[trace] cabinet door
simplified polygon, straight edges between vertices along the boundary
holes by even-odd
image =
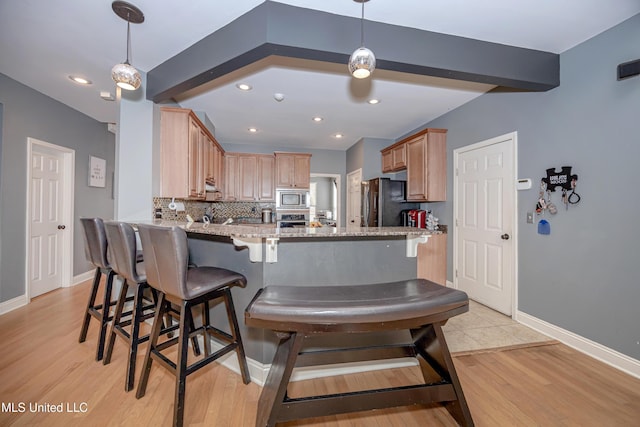
[[[446,286],[446,270],[447,234],[435,234],[430,236],[426,244],[418,244],[417,259],[417,277],[430,280],[441,285]]]
[[[224,154],[222,149],[218,146],[214,144],[215,160],[215,169],[214,176],[216,188],[220,191],[215,194],[219,194],[218,198],[222,197],[222,193],[220,193],[224,191],[225,180],[224,169]]]
[[[271,201],[275,200],[275,157],[271,155],[260,155],[258,158],[258,169],[259,173],[258,178],[258,192],[257,190],[258,199],[262,201]]]
[[[201,131],[194,119],[190,117],[189,120],[189,197],[194,198],[200,197],[198,193],[200,189],[198,183],[201,166],[199,165],[200,155],[199,156],[201,146],[200,142],[201,138]]]
[[[381,153],[382,159],[382,172],[385,173],[392,172],[393,170],[393,155],[392,150],[388,150]]]
[[[294,182],[293,181],[295,164],[293,155],[285,154],[276,154],[276,187],[281,187],[290,188],[294,186]]]
[[[407,201],[422,201],[426,200],[426,189],[425,185],[426,167],[426,149],[425,144],[426,136],[421,136],[406,143],[407,169]]]
[[[310,188],[310,156],[304,155],[294,156],[294,187],[299,188]]]
[[[238,199],[238,156],[234,154],[225,153],[224,158],[224,174],[225,178],[224,187],[224,199],[227,200],[234,201]]]
[[[392,153],[393,169],[394,171],[398,171],[406,168],[407,164],[406,163],[406,143],[392,149]]]
[[[257,157],[254,155],[238,155],[238,186],[239,190],[238,199],[245,201],[252,201],[257,200],[256,187],[257,187],[258,171]]]

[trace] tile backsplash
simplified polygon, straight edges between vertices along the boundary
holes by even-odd
[[[153,217],[159,209],[163,219],[169,220],[186,221],[187,214],[196,220],[200,220],[205,213],[211,214],[214,219],[241,218],[261,218],[261,210],[265,208],[275,209],[274,203],[246,202],[207,202],[179,199],[174,200],[185,204],[185,212],[179,212],[169,209],[169,205],[173,199],[169,198],[153,197]]]

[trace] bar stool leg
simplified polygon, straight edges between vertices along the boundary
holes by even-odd
[[[162,322],[162,316],[168,308],[168,301],[166,301],[164,293],[160,292],[156,306],[152,329],[149,339],[149,343],[144,360],[141,375],[136,394],[136,398],[139,399],[145,395],[153,358],[151,356],[152,351],[155,351],[161,330]]]
[[[209,337],[208,328],[210,324],[210,309],[209,302],[205,301],[202,305],[202,316],[203,334],[204,344],[205,356],[209,356],[211,353],[211,345]]]
[[[234,341],[237,343],[236,352],[244,384],[249,384],[251,380],[243,344],[242,341],[239,327],[231,292],[231,288],[227,287],[224,292],[224,300],[227,312],[228,321],[231,327],[231,331]]]
[[[101,314],[100,321],[100,328],[96,354],[96,361],[101,361],[103,357],[107,326],[110,319],[111,295],[114,276],[115,276],[115,272],[112,269],[107,275]]]
[[[193,314],[190,307],[185,313],[182,313],[182,308],[181,310],[180,325],[182,326],[183,319],[182,316],[187,314],[187,318],[185,318],[184,323],[189,325],[189,330],[192,331],[196,330],[195,323],[193,318]],[[190,340],[192,341],[193,351],[195,356],[200,356],[201,352],[199,344],[196,335]]]
[[[256,427],[271,427],[275,426],[285,396],[287,391],[287,387],[298,355],[301,349],[304,338],[303,334],[293,333],[276,333],[280,340],[258,403],[258,409],[256,421]]]
[[[144,307],[143,295],[145,286],[140,284],[135,287],[134,303],[132,317],[131,333],[130,338],[131,340],[129,350],[129,361],[127,367],[127,382],[125,388],[126,392],[132,390],[134,386],[135,376],[135,372],[137,352],[139,344],[140,324],[142,322]]]
[[[178,355],[176,367],[176,382],[174,404],[174,408],[173,427],[182,427],[183,425],[187,370],[187,356],[188,350],[189,334],[192,329],[187,319],[191,319],[191,324],[193,324],[191,312],[191,306],[188,301],[183,301],[181,307],[180,328],[178,342]]]
[[[433,375],[428,367],[435,369],[438,375],[441,375],[445,381],[449,382],[452,386],[456,395],[457,400],[444,403],[445,407],[455,420],[462,426],[473,426],[474,424],[458,377],[440,324],[432,324],[420,329],[411,331],[415,341],[416,350],[422,357],[417,357],[426,383],[434,381]]]
[[[98,267],[95,272],[94,279],[86,310],[79,338],[80,343],[85,342],[91,317],[91,312],[94,308],[100,281],[102,274],[101,269]]]
[[[106,365],[110,363],[115,342],[116,336],[116,328],[118,328],[120,323],[128,289],[128,284],[127,280],[124,280],[119,295],[116,306],[108,342],[107,341],[106,352],[103,360],[103,364]]]

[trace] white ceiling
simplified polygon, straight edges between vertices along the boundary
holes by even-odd
[[[376,70],[371,80],[357,81],[348,75],[346,66],[281,58],[269,58],[211,83],[179,99],[181,105],[205,112],[216,127],[216,136],[223,144],[231,142],[345,150],[362,137],[393,139],[490,90],[491,86]],[[110,77],[110,68],[126,57],[126,23],[112,12],[110,0],[0,0],[0,72],[102,122],[117,122],[117,104],[99,98],[100,91],[116,92]],[[372,0],[365,4],[365,19],[511,45],[560,53],[590,38],[640,12],[640,0],[483,0]],[[142,71],[148,71],[260,4],[262,0],[131,0],[145,13],[145,23],[132,25],[132,64]],[[354,17],[360,17],[361,5],[352,0],[279,0],[286,4]],[[94,82],[90,87],[79,86],[68,79],[70,74],[81,75]],[[245,81],[254,87],[251,92],[239,92],[234,85],[239,81]],[[383,101],[375,107],[364,102],[371,96]],[[285,100],[277,103],[272,96],[277,92],[285,94]],[[325,119],[317,125],[310,119],[318,114]],[[331,137],[338,131],[346,136],[341,141]],[[253,125],[260,130],[252,135],[246,131]],[[359,39],[344,42],[358,48]]]

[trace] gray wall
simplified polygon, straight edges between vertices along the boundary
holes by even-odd
[[[518,169],[520,178],[532,178],[534,185],[532,190],[518,192],[519,255],[518,298],[519,310],[625,354],[640,360],[640,287],[637,275],[638,257],[640,199],[634,191],[639,181],[637,162],[640,157],[640,76],[617,82],[616,67],[620,63],[640,58],[640,14],[636,16],[561,55],[561,86],[545,93],[489,93],[431,122],[426,127],[447,128],[448,165],[452,165],[454,149],[514,131],[518,133]],[[526,223],[525,214],[533,209],[536,202],[538,184],[546,169],[570,164],[579,176],[578,191],[582,197],[580,204],[565,211],[557,193],[552,196],[560,212],[551,218],[551,235],[539,235],[535,226]],[[449,167],[447,203],[430,204],[445,225],[453,222],[453,174]],[[452,281],[452,234],[449,234],[448,277]]]
[[[0,303],[25,294],[25,249],[27,184],[26,179],[27,151],[27,138],[31,137],[75,150],[75,209],[74,213],[75,229],[73,255],[73,274],[78,275],[91,269],[84,256],[84,245],[78,218],[84,216],[113,217],[114,207],[112,197],[112,176],[114,165],[114,144],[115,136],[107,131],[106,124],[97,121],[5,76],[0,73],[0,103],[4,104],[1,166],[0,219],[0,255]],[[107,160],[107,188],[88,187],[88,163],[90,154]]]

